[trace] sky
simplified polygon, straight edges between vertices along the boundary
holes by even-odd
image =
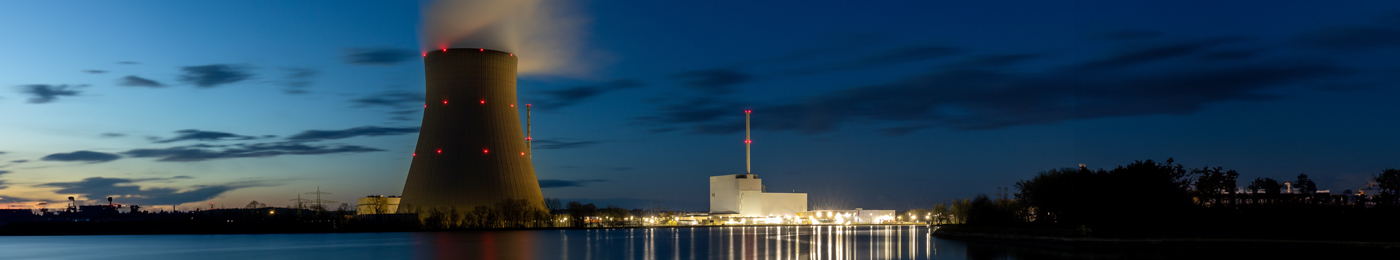
[[[1394,98],[1400,96],[1400,2],[1390,1],[972,1],[893,1],[859,4],[843,1],[753,3],[749,1],[581,1],[533,0],[530,6],[546,11],[523,17],[515,52],[522,57],[519,102],[533,104],[534,166],[546,197],[617,206],[704,210],[709,176],[744,173],[743,110],[753,110],[753,169],[770,192],[807,192],[811,209],[862,208],[905,209],[990,193],[1048,169],[1067,167],[1111,168],[1138,160],[1173,160],[1191,168],[1219,166],[1240,171],[1242,184],[1261,176],[1284,181],[1303,173],[1334,192],[1366,186],[1368,176],[1400,165],[1400,109]],[[3,3],[0,9],[0,168],[0,201],[11,207],[35,207],[40,202],[62,203],[69,195],[89,204],[106,198],[151,209],[240,207],[254,200],[279,207],[320,188],[326,200],[352,203],[362,195],[401,195],[421,119],[424,85],[420,52],[438,43],[437,26],[480,13],[436,13],[443,4],[407,1],[32,1]]]

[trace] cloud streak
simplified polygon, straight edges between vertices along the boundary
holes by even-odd
[[[420,54],[410,49],[392,48],[354,48],[346,50],[343,59],[347,64],[362,65],[393,65],[412,60]]]
[[[33,84],[31,85],[24,85],[20,86],[20,92],[32,96],[28,100],[29,103],[38,104],[49,103],[57,100],[58,98],[66,96],[77,96],[82,92],[78,89],[88,85],[59,85],[37,84]]]
[[[606,180],[595,179],[587,180],[565,180],[547,179],[543,179],[538,181],[541,189],[554,188],[577,187],[582,187],[589,183],[600,182],[606,182]]]
[[[641,87],[642,83],[632,80],[616,80],[592,85],[576,86],[562,89],[543,91],[538,92],[545,97],[537,103],[536,108],[544,110],[555,110],[575,105],[592,98],[609,92],[626,89]]]
[[[401,128],[368,126],[364,126],[341,130],[308,130],[286,138],[291,141],[306,142],[340,139],[362,136],[381,136],[394,135],[413,134],[419,132],[419,127],[405,127]]]
[[[118,202],[125,204],[158,205],[170,205],[204,201],[215,198],[227,192],[244,188],[268,186],[274,185],[257,182],[239,182],[216,185],[201,185],[182,190],[173,188],[145,188],[133,184],[145,181],[158,180],[165,180],[160,178],[150,179],[136,179],[92,177],[78,181],[72,182],[56,182],[39,184],[38,187],[57,187],[56,194],[77,194],[89,200],[102,200],[106,197],[115,197]]]
[[[221,159],[270,157],[285,155],[314,155],[344,153],[355,153],[385,151],[380,149],[353,145],[314,145],[297,143],[281,142],[279,143],[265,143],[222,145],[211,145],[203,144],[153,149],[137,149],[121,152],[125,155],[136,158],[158,158],[157,161],[168,162],[192,162]]]
[[[134,75],[130,75],[119,79],[118,85],[124,86],[139,87],[161,88],[167,86],[159,82],[153,80],[140,77]]]
[[[252,78],[251,69],[246,66],[227,64],[211,64],[213,65],[191,66],[183,67],[180,79],[183,82],[194,85],[200,88],[210,88],[222,85],[230,84],[246,80]]]
[[[61,153],[51,154],[41,158],[40,160],[47,161],[75,161],[93,163],[99,163],[112,161],[122,158],[119,155],[99,152],[87,151],[78,151],[67,153]]]
[[[584,148],[602,143],[602,141],[578,141],[548,140],[532,140],[532,149],[542,149],[546,150],[555,149],[565,149]]]
[[[169,139],[154,141],[157,143],[167,143],[190,140],[201,141],[242,140],[249,140],[256,139],[256,137],[250,136],[244,136],[230,133],[209,131],[203,131],[195,129],[186,129],[184,130],[175,131],[180,135]]]

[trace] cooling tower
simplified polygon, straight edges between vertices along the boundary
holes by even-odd
[[[524,199],[542,208],[542,196],[522,131],[516,95],[516,78],[517,58],[513,54],[494,50],[453,48],[428,52],[423,56],[426,69],[426,103],[421,130],[403,193],[402,204],[408,210],[450,209],[469,210],[477,206],[491,206],[504,199]]]

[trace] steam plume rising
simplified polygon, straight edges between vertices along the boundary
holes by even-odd
[[[523,75],[540,74],[570,74],[582,72],[576,61],[585,20],[574,12],[570,2],[565,0],[433,0],[426,3],[423,10],[422,41],[424,51],[448,48],[484,48],[519,54],[518,73]]]

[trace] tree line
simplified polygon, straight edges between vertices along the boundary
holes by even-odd
[[[1247,183],[1243,193],[1238,188],[1240,173],[1220,167],[1187,168],[1171,159],[1161,163],[1152,160],[1138,161],[1111,169],[1064,168],[1042,171],[1031,178],[1016,182],[1014,199],[989,199],[985,195],[938,205],[924,213],[946,216],[932,219],[933,223],[966,224],[972,226],[1033,227],[1073,229],[1102,236],[1210,236],[1227,234],[1234,237],[1312,237],[1342,234],[1353,235],[1352,239],[1381,236],[1400,229],[1400,199],[1400,169],[1386,169],[1375,174],[1365,188],[1354,194],[1350,190],[1337,194],[1319,194],[1315,182],[1304,173],[1289,181],[1295,192],[1286,194],[1279,191],[1283,185],[1276,180],[1261,177]],[[1365,233],[1360,230],[1384,230],[1388,232]]]

